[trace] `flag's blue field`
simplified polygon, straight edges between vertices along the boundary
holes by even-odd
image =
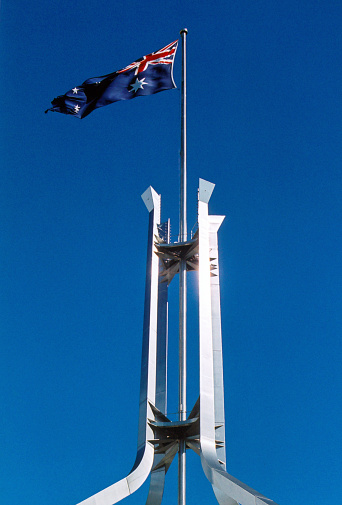
[[[68,114],[81,118],[85,117],[97,108],[99,108],[121,100],[129,100],[138,96],[148,96],[163,91],[176,88],[173,77],[173,67],[174,59],[178,44],[178,41],[171,43],[159,50],[144,56],[122,69],[100,77],[95,77],[87,79],[82,85],[76,86],[66,93],[52,100],[53,107],[46,110]]]

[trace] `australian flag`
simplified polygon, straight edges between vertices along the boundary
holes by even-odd
[[[81,118],[86,116],[95,109],[121,100],[128,100],[140,96],[150,95],[166,90],[176,88],[173,78],[173,64],[178,42],[179,41],[175,41],[161,49],[145,56],[135,61],[126,67],[110,74],[99,77],[95,77],[88,79],[79,86],[76,86],[65,94],[57,97],[51,102],[53,107],[49,108],[44,112],[53,111],[68,114]]]

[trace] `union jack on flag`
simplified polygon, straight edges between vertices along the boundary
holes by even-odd
[[[120,73],[124,72],[128,70],[135,69],[135,75],[145,71],[149,65],[158,65],[162,64],[169,65],[173,65],[173,62],[177,47],[179,41],[175,41],[161,49],[143,57],[135,62],[132,63],[123,69],[118,72]]]
[[[81,86],[76,86],[63,95],[59,96],[52,101],[52,107],[44,112],[53,111],[68,114],[81,118],[86,116],[95,109],[121,100],[128,100],[138,96],[142,96],[154,94],[166,90],[176,88],[173,78],[173,65],[178,43],[178,39],[159,50],[140,58],[121,70],[99,77],[90,78],[83,82]]]

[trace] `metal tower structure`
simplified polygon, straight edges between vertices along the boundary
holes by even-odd
[[[138,444],[135,462],[128,476],[80,503],[79,505],[112,505],[136,491],[150,475],[150,486],[146,505],[161,505],[166,474],[174,457],[187,449],[193,449],[200,457],[204,472],[212,486],[219,505],[276,505],[276,503],[226,473],[225,428],[224,397],[219,274],[217,233],[225,216],[209,215],[208,204],[215,185],[200,178],[198,194],[198,228],[192,239],[170,244],[170,221],[160,224],[161,198],[151,186],[141,195],[149,214],[146,279],[141,371],[138,436]],[[187,270],[198,270],[199,296],[199,397],[187,418],[172,422],[167,416],[167,351],[168,329],[168,286],[175,275],[181,273],[182,262]]]
[[[219,267],[217,233],[225,216],[209,215],[208,204],[215,185],[200,178],[198,193],[198,228],[193,237],[188,238],[186,216],[186,28],[181,33],[183,45],[182,84],[182,117],[180,203],[180,230],[178,243],[170,243],[170,221],[161,224],[161,197],[151,186],[143,193],[142,198],[149,213],[147,257],[139,407],[138,442],[135,462],[129,475],[83,501],[77,505],[113,505],[136,491],[150,475],[150,485],[146,505],[161,505],[166,474],[174,458],[178,453],[178,505],[186,505],[186,450],[191,449],[200,456],[202,467],[220,505],[278,505],[226,472],[225,427]],[[189,270],[198,270],[199,296],[199,397],[188,416],[186,404],[186,275]],[[177,273],[179,277],[179,420],[171,421],[167,416],[168,315],[168,286]]]

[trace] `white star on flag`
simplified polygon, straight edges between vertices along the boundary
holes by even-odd
[[[76,87],[72,89],[73,93],[73,94],[77,94],[77,93],[79,89]]]
[[[80,109],[80,106],[76,105],[74,108],[75,112],[78,113]]]
[[[145,81],[145,78],[144,78],[140,80],[137,77],[136,82],[130,85],[132,88],[129,92],[133,91],[135,92],[139,89],[144,89],[143,86],[148,84],[148,83],[143,81]]]

